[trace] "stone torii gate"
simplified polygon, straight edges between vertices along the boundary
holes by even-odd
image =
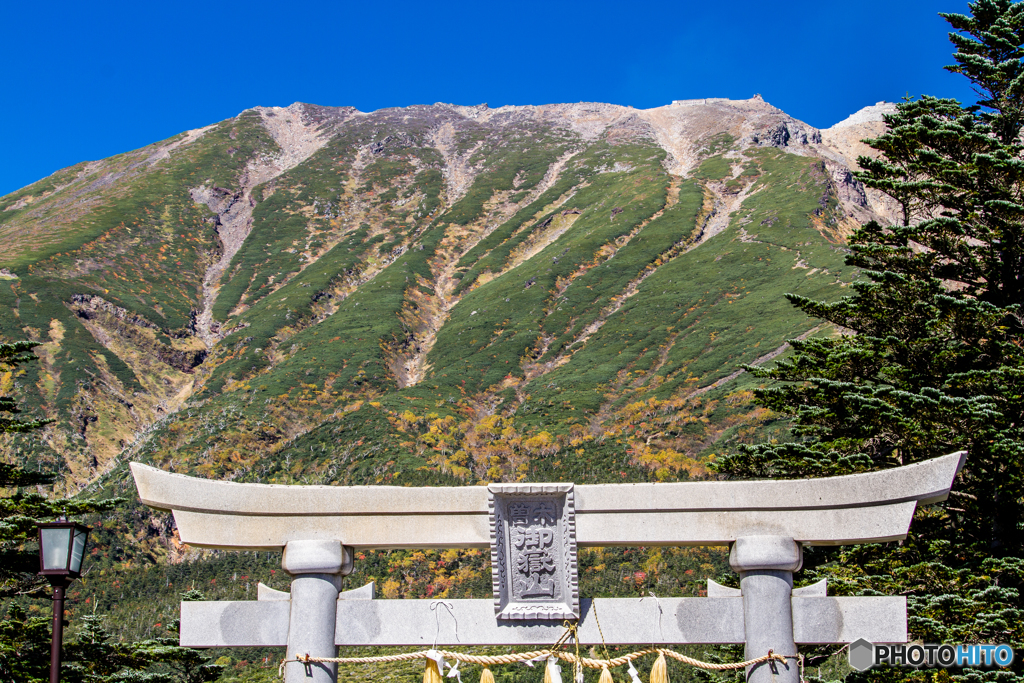
[[[944,501],[967,454],[960,452],[885,471],[821,479],[583,485],[563,484],[494,484],[484,487],[294,486],[230,483],[171,474],[139,463],[130,464],[141,500],[154,509],[172,511],[182,541],[192,546],[230,550],[283,550],[282,568],[293,577],[290,594],[260,586],[257,601],[182,602],[180,645],[194,647],[287,646],[287,656],[337,657],[337,646],[549,645],[560,637],[564,619],[575,620],[582,645],[745,644],[746,660],[772,652],[795,657],[798,644],[848,643],[860,639],[896,643],[908,640],[905,597],[828,597],[825,581],[793,591],[793,573],[802,567],[802,547],[891,541],[905,538],[917,505]],[[730,567],[740,575],[740,590],[708,582],[707,598],[579,598],[577,584],[577,547],[695,545],[730,545]],[[435,613],[437,600],[374,600],[372,586],[340,593],[341,578],[353,570],[353,549],[422,549],[427,548],[490,548],[494,599],[446,600],[451,609]],[[799,683],[796,661],[789,664],[766,663],[748,668],[749,683]],[[336,664],[292,665],[286,667],[286,683],[333,683],[337,678]]]

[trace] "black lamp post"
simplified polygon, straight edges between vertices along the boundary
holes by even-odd
[[[59,683],[64,618],[63,620],[65,591],[72,581],[80,576],[88,536],[90,528],[74,522],[69,522],[61,518],[58,522],[38,524],[40,553],[40,572],[49,582],[53,588],[53,613],[50,678],[50,683]]]

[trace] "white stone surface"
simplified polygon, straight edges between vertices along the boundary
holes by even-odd
[[[827,597],[827,579],[822,579],[813,584],[792,590],[792,597]],[[741,597],[741,590],[727,587],[708,579],[708,584],[707,593],[709,597]]]
[[[759,657],[770,651],[793,659],[785,663],[767,662],[747,667],[746,676],[747,683],[799,683],[799,670],[796,659],[797,649],[794,635],[791,593],[792,587],[792,571],[759,570],[741,572],[740,578],[744,626],[744,656],[747,660]]]
[[[789,536],[806,545],[834,545],[905,538],[916,504],[944,500],[965,454],[956,453],[924,462],[880,472],[821,479],[738,482],[689,482],[652,484],[576,485],[577,546],[728,544],[740,537],[758,535]],[[182,541],[198,547],[272,550],[296,540],[332,540],[356,548],[419,548],[490,547],[486,487],[440,487],[436,488],[285,486],[220,482],[170,474],[135,462],[131,465],[142,502],[158,509],[173,510]]]
[[[622,645],[744,643],[747,657],[758,657],[770,651],[795,656],[797,644],[851,642],[861,638],[874,642],[905,642],[907,634],[905,598],[827,598],[825,582],[792,591],[792,572],[801,568],[802,546],[894,540],[905,536],[917,504],[944,500],[966,454],[959,453],[884,472],[816,480],[576,486],[576,538],[579,546],[732,544],[731,565],[740,575],[740,592],[708,581],[708,598],[581,599],[578,637],[584,646],[604,642]],[[260,585],[256,602],[191,602],[182,604],[181,644],[196,647],[287,645],[288,656],[335,656],[337,645],[372,646],[548,645],[563,633],[562,620],[523,623],[496,620],[492,600],[434,600],[373,600],[373,584],[339,596],[342,574],[352,570],[352,548],[489,547],[490,537],[486,490],[481,487],[419,489],[384,487],[283,487],[215,482],[174,475],[134,463],[132,468],[143,503],[173,511],[182,541],[193,545],[234,549],[284,549],[283,568],[294,576],[290,594]],[[335,665],[289,663],[285,683],[335,683]],[[789,663],[750,667],[747,683],[798,683],[796,660]]]
[[[375,598],[375,582],[372,581],[358,588],[340,592],[338,598],[340,600],[370,600]]]
[[[896,540],[905,538],[917,503],[911,501],[892,505],[844,509],[822,509],[714,510],[675,512],[593,513],[577,513],[577,543],[580,547],[609,546],[708,545],[728,545],[739,537],[764,534],[790,536],[807,545],[841,545],[873,541]]]
[[[882,471],[826,478],[783,480],[729,481],[585,485],[576,485],[576,512],[590,514],[605,511],[631,514],[638,511],[709,510],[770,510],[855,508],[912,501],[924,504],[945,500],[954,477],[966,457],[965,450],[914,464]]]
[[[792,595],[795,597],[827,597],[827,579],[821,579],[821,580],[813,584],[792,590]]]
[[[290,600],[290,594],[284,591],[280,591],[267,586],[261,582],[257,584],[257,601],[285,601]]]
[[[607,513],[577,514],[577,547],[685,545],[728,545],[738,537],[764,533],[792,535],[805,545],[837,545],[898,540],[905,537],[917,504],[912,501],[893,505],[846,509],[708,511],[635,513],[631,515]],[[486,515],[464,515],[296,516],[252,516],[175,512],[174,516],[181,540],[194,546],[239,550],[278,550],[290,541],[312,539],[342,539],[346,546],[363,549],[489,548],[489,523]]]
[[[291,540],[285,547],[282,560],[282,568],[293,576],[288,604],[290,608],[287,636],[287,659],[292,660],[307,654],[315,657],[332,658],[338,653],[333,637],[336,627],[337,607],[343,572],[352,570],[352,552],[335,540]],[[285,683],[335,683],[337,679],[337,663],[324,662],[308,664],[289,662],[285,668]]]
[[[744,656],[748,661],[770,651],[788,658],[786,662],[770,661],[747,667],[746,676],[747,683],[799,683],[799,672],[793,622],[792,601],[793,572],[802,567],[802,546],[792,538],[783,536],[760,536],[739,537],[732,545],[730,555],[730,567],[740,574],[740,586],[744,617],[745,645]]]
[[[429,608],[433,600],[338,600],[335,643],[344,646],[399,646],[430,647],[436,638],[437,647],[481,645],[512,645],[543,646],[553,643],[564,631],[560,620],[525,626],[498,622],[490,599],[449,601],[452,611],[440,606],[437,614]],[[580,637],[582,645],[596,645],[602,642],[594,617],[593,603],[607,643],[620,645],[735,644],[743,643],[744,627],[742,597],[718,598],[581,599]],[[797,644],[851,642],[862,637],[873,642],[907,642],[905,597],[792,597],[793,638]],[[182,602],[181,644],[192,647],[285,646],[288,635],[288,601],[234,602]]]
[[[784,571],[791,573],[800,569],[802,565],[802,548],[793,538],[774,536],[750,536],[738,538],[732,545],[730,553],[730,565],[733,570],[740,573],[758,570]]]
[[[877,643],[906,643],[908,638],[906,598],[902,596],[818,597],[805,597],[796,595],[794,590],[792,602],[794,639],[799,644],[816,644],[849,643],[861,638]]]
[[[913,500],[925,503],[943,501],[966,453],[962,451],[906,466],[877,472],[817,479],[575,485],[576,513],[697,510],[786,509],[841,508],[888,504]],[[143,503],[158,509],[231,513],[303,515],[308,514],[364,515],[393,514],[487,514],[487,487],[294,486],[238,483],[204,479],[169,473],[134,461],[130,465]]]
[[[374,599],[375,595],[375,582],[372,581],[358,588],[340,592],[338,596],[338,600]],[[290,593],[271,588],[261,582],[257,584],[257,600],[264,601],[285,601],[290,600]]]
[[[333,636],[336,630],[337,605],[343,603],[338,601],[340,574],[303,573],[296,575],[291,584],[291,599],[286,603],[290,606],[286,658],[293,659],[306,654],[316,657],[332,658],[337,656],[337,648]],[[293,662],[285,666],[285,683],[335,683],[337,679],[337,663],[318,663],[309,665]],[[265,604],[285,604],[269,602]]]
[[[711,579],[707,579],[707,597],[715,598],[718,597],[740,597],[741,593],[740,589],[728,587],[718,583]]]
[[[325,540],[293,540],[288,542],[284,550],[282,560],[282,568],[292,575],[309,573],[340,574],[346,564],[351,565],[351,552],[345,550],[339,541]]]
[[[204,601],[182,602],[179,641],[183,647],[252,646],[286,646],[288,637],[290,604],[288,600],[270,601]]]

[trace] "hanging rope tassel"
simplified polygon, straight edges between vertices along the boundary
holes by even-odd
[[[561,672],[561,668],[557,663],[558,660],[554,657],[548,657],[544,677],[544,683],[562,683]]]
[[[715,663],[703,662],[670,650],[652,648],[605,660],[585,657],[565,651],[556,652],[550,649],[493,656],[473,655],[447,651],[430,650],[372,657],[359,657],[341,658],[315,657],[304,654],[279,662],[278,676],[284,678],[285,666],[289,663],[311,664],[318,663],[362,664],[409,661],[422,658],[427,660],[423,683],[444,683],[440,672],[445,656],[456,661],[485,666],[537,662],[546,658],[545,683],[563,683],[558,658],[573,664],[577,674],[573,683],[582,683],[582,667],[603,669],[600,683],[614,683],[608,668],[630,664],[631,683],[641,683],[632,661],[642,656],[657,653],[688,665],[711,671],[726,671],[737,670],[769,661],[785,663],[788,658],[770,651],[767,655],[741,662],[729,663]],[[493,676],[489,676],[483,683],[493,683]]]
[[[667,661],[663,653],[660,653],[652,668],[650,678],[650,683],[669,683],[669,679],[667,667]]]
[[[604,665],[599,679],[599,683],[614,683],[612,675],[608,667]]]
[[[485,667],[482,672],[480,678],[480,683],[496,683],[493,675],[489,668]]]
[[[430,658],[425,659],[426,664],[423,677],[423,683],[444,683],[436,661]]]

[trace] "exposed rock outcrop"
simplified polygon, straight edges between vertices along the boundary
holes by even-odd
[[[251,162],[239,181],[239,187],[234,189],[201,186],[190,190],[193,200],[206,205],[217,215],[217,232],[222,248],[221,256],[207,271],[203,284],[203,304],[195,322],[195,333],[210,349],[219,337],[219,327],[214,324],[212,312],[221,278],[248,235],[252,226],[252,212],[257,202],[251,194],[254,188],[273,179],[304,161],[326,144],[330,137],[328,124],[341,122],[354,115],[355,110],[350,108],[334,109],[296,103],[286,108],[274,107],[256,107],[262,118],[262,123],[278,145],[279,155],[268,158],[261,157]]]
[[[154,333],[160,328],[141,316],[132,313],[97,296],[76,294],[72,296],[70,308],[80,320],[94,324],[94,328],[102,328],[103,334],[93,333],[100,340],[108,340],[105,346],[112,347],[111,337],[119,337],[122,343],[129,343],[160,362],[181,372],[191,374],[205,359],[209,352],[205,349],[178,349],[158,341]]]
[[[895,103],[880,102],[864,108],[844,120],[821,132],[823,146],[836,162],[853,171],[860,170],[856,159],[861,156],[874,157],[878,155],[878,151],[866,144],[862,140],[878,137],[886,130],[883,115],[895,112]],[[891,198],[875,190],[863,189],[867,208],[877,217],[885,221],[894,222],[898,220],[898,207]]]
[[[805,145],[810,144],[820,144],[822,140],[821,132],[795,121],[783,121],[770,128],[762,133],[757,133],[752,136],[752,143],[764,146],[788,147],[791,141],[795,144]]]

